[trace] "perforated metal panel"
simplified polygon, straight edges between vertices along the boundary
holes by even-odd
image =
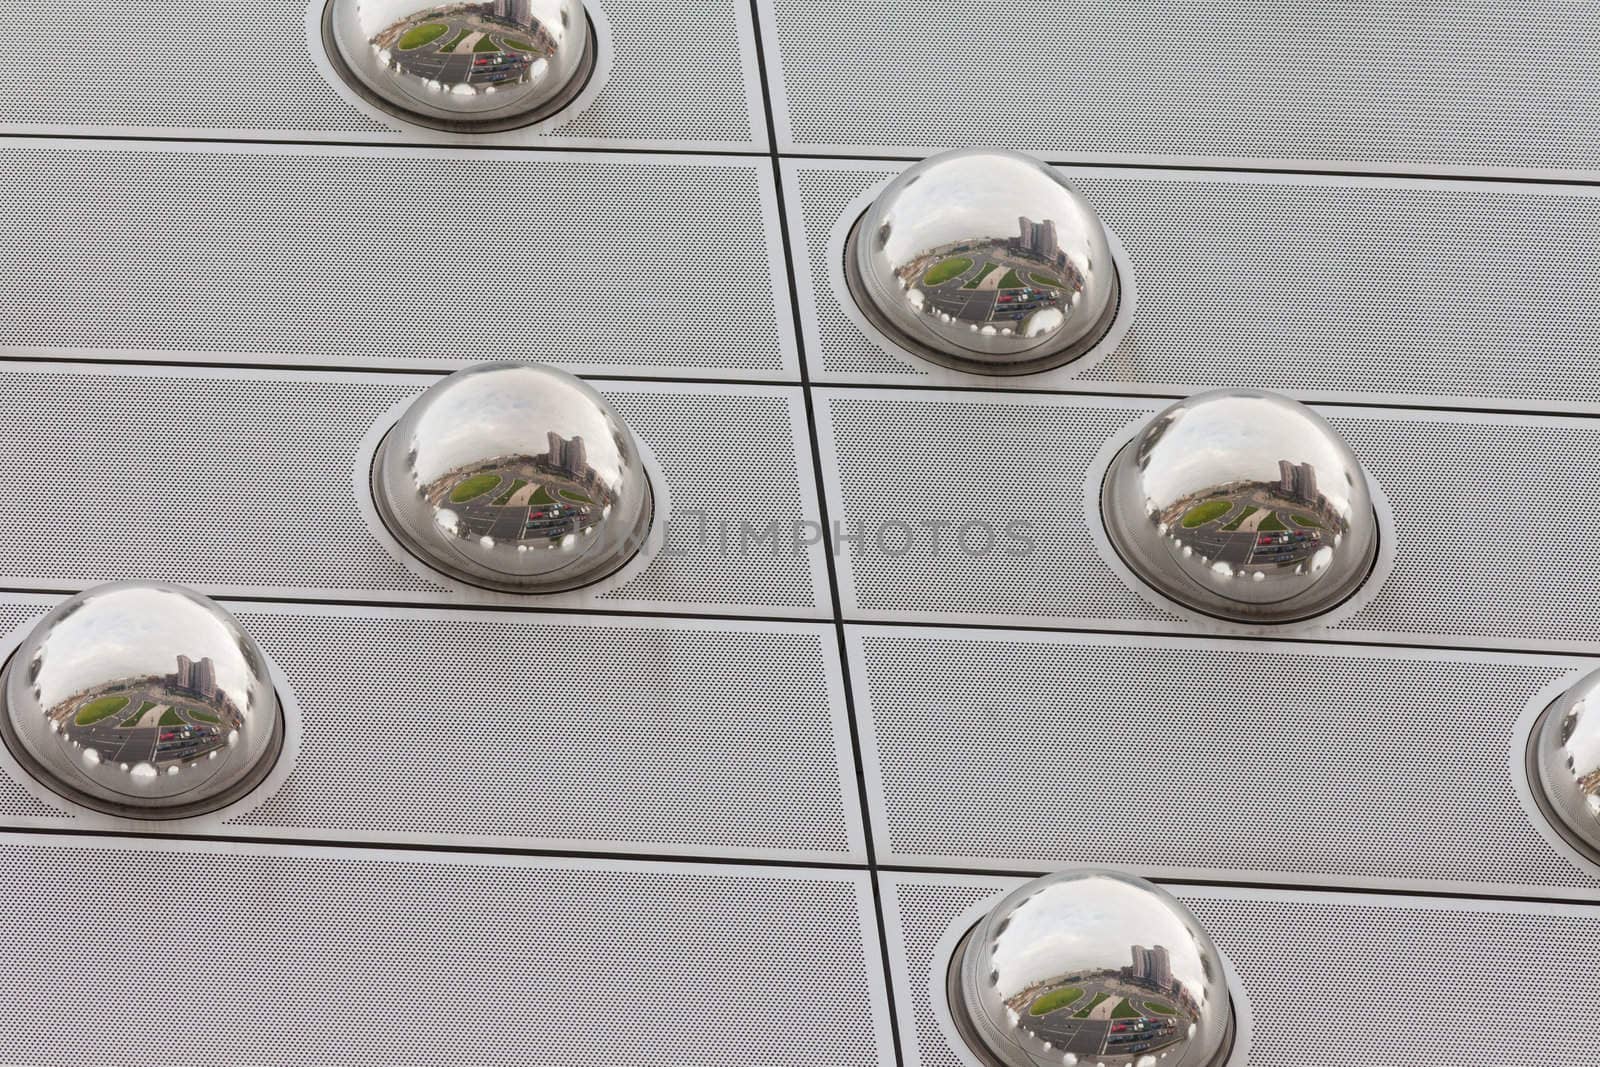
[[[774,78],[780,147],[797,151],[917,155],[939,148],[992,140],[1058,157],[1115,161],[1165,159],[1245,165],[1290,164],[1374,169],[1543,171],[1554,169],[1593,170],[1600,162],[1600,104],[1590,92],[1600,66],[1590,4],[1543,0],[1509,6],[1490,0],[1470,0],[1446,5],[1407,0],[1321,2],[1252,0],[1210,5],[1115,0],[1067,8],[1040,0],[1010,0],[1002,6],[970,0],[897,0],[888,6],[844,0],[757,0]]]
[[[89,369],[58,365],[0,371],[0,389],[12,404],[10,462],[0,466],[0,486],[9,485],[29,507],[0,510],[0,585],[14,589],[68,589],[129,576],[173,580],[215,592],[294,597],[527,606],[521,597],[441,584],[381,534],[364,487],[373,427],[436,378],[421,376],[279,371],[239,372],[113,367]],[[803,415],[796,391],[772,387],[601,382],[605,393],[659,463],[664,499],[670,500],[663,546],[622,582],[540,599],[541,606],[805,616],[818,614],[826,578],[821,550],[798,539],[761,545],[739,539],[740,530],[817,521],[811,463],[801,461]]]
[[[363,102],[332,70],[319,31],[325,0],[269,0],[265,3],[210,5],[193,0],[134,0],[100,9],[96,18],[74,25],[69,41],[60,37],[60,8],[34,0],[2,0],[0,12],[13,35],[0,67],[8,92],[0,104],[0,132],[59,134],[178,134],[194,138],[264,138],[455,143],[632,145],[674,148],[764,148],[766,143],[748,7],[737,0],[704,0],[688,6],[664,0],[587,0],[603,49],[596,90],[552,131],[527,130],[463,137],[404,124]]]
[[[0,941],[9,962],[0,981],[0,1059],[19,1064],[231,1063],[428,1065],[482,1063],[591,1064],[712,1062],[745,1065],[880,1064],[888,1045],[869,892],[861,874],[506,857],[457,856],[147,842],[139,844],[0,835],[0,882],[11,905],[0,919]]]
[[[1528,801],[1520,775],[1529,722],[1560,688],[1593,667],[1585,660],[1281,643],[852,626],[848,640],[877,852],[885,862],[971,869],[1046,870],[1068,863],[1117,864],[1146,874],[1317,885],[1525,892],[1593,899],[1600,888],[1600,872],[1557,845]]]
[[[1188,886],[1167,887],[1195,912],[1231,964],[1249,1009],[1249,1067],[1389,1067],[1395,1063],[1486,1064],[1526,1067],[1590,1062],[1600,1009],[1582,982],[1572,981],[1600,933],[1600,908]],[[907,1067],[970,1067],[972,1061],[952,1048],[947,1009],[933,994],[956,938],[976,919],[973,909],[1015,887],[1019,880],[943,874],[886,874],[883,883],[894,989]]]
[[[1123,246],[1135,295],[1123,305],[1128,330],[1086,358],[1054,372],[1006,382],[1007,387],[1181,396],[1210,387],[1257,387],[1334,400],[1373,399],[1489,408],[1587,411],[1600,391],[1600,371],[1591,351],[1598,324],[1589,311],[1600,276],[1600,201],[1592,188],[1491,183],[1063,168],[1063,173],[1084,190]],[[867,332],[842,285],[843,237],[874,189],[900,166],[862,162],[788,161],[785,176],[792,231],[804,237],[797,270],[812,375],[821,381],[992,387],[997,383],[891,350]],[[1516,267],[1494,265],[1515,248]]]
[[[187,148],[18,140],[0,145],[0,170],[8,193],[0,207],[0,297],[11,311],[0,324],[0,346],[13,353],[75,359],[147,354],[166,360],[441,368],[513,356],[551,362],[584,373],[778,379],[797,376],[787,284],[776,237],[771,169],[746,160],[472,151],[213,146]],[[693,270],[649,271],[648,261],[697,262]]]
[[[1085,484],[1100,478],[1091,470],[1112,439],[1145,421],[1158,405],[1149,401],[1016,394],[1004,397],[928,392],[821,390],[819,415],[829,513],[855,537],[840,552],[840,579],[848,616],[861,619],[1020,622],[1178,632],[1237,632],[1239,628],[1185,618],[1156,605],[1097,548],[1098,511],[1085,511]],[[1586,582],[1551,576],[1588,574],[1600,567],[1600,543],[1588,534],[1589,469],[1600,462],[1600,424],[1585,419],[1330,407],[1324,412],[1357,453],[1393,509],[1394,569],[1366,591],[1367,603],[1329,625],[1296,627],[1292,636],[1588,652],[1600,649],[1600,607]],[[972,549],[950,537],[935,551],[929,529],[944,519],[951,485],[981,490],[988,528],[1026,527],[1024,538],[972,539]],[[1483,500],[1538,502],[1537,534],[1515,507],[1483,507]]]
[[[215,835],[578,850],[610,853],[837,861],[862,859],[862,830],[834,636],[831,628],[782,623],[724,623],[401,609],[232,603],[230,608],[286,677],[298,718],[293,769],[281,783],[270,782],[238,811],[185,821],[182,832]],[[120,820],[60,803],[0,773],[0,813],[16,826],[126,829]],[[18,637],[56,598],[0,597],[0,621]]]

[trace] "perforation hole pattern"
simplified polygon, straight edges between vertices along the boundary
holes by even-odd
[[[10,1064],[234,1063],[396,1065],[538,1064],[556,1067],[707,1062],[745,1067],[881,1064],[854,876],[808,880],[769,875],[356,858],[320,852],[245,850],[223,854],[172,847],[142,851],[6,843],[0,850],[4,869],[30,876],[10,879],[0,938],[10,964],[0,978],[0,1057]],[[137,936],[67,903],[88,900],[165,901],[172,914]],[[63,992],[93,974],[95,1011]]]
[[[940,516],[936,506],[953,485],[981,487],[985,512],[993,521],[1030,523],[1038,548],[1025,556],[998,552],[977,559],[956,551],[902,551],[903,536],[879,543],[857,539],[848,560],[861,609],[901,612],[907,619],[969,612],[1020,618],[1127,621],[1167,620],[1103,563],[1088,536],[1082,501],[1088,463],[1115,429],[1148,414],[1079,397],[1056,396],[1047,404],[1023,405],[985,399],[941,400],[865,398],[833,397],[828,404],[839,454],[839,490],[846,520],[868,532],[898,521],[919,524]],[[1394,513],[1395,566],[1370,602],[1327,632],[1403,634],[1447,644],[1454,637],[1558,642],[1591,649],[1600,630],[1600,609],[1584,580],[1551,580],[1552,564],[1569,576],[1600,573],[1600,541],[1590,535],[1590,472],[1600,465],[1600,429],[1578,419],[1516,421],[1466,413],[1344,414],[1334,407],[1326,412],[1387,496]],[[1530,535],[1522,508],[1483,506],[1486,500],[1525,502],[1537,511],[1537,536]]]
[[[1600,916],[1573,908],[1541,915],[1530,905],[1436,907],[1368,897],[1352,903],[1328,903],[1267,891],[1236,890],[1222,897],[1196,896],[1178,885],[1172,890],[1198,917],[1240,976],[1251,1011],[1249,1067],[1391,1067],[1395,1063],[1484,1064],[1529,1067],[1590,1062],[1600,1011],[1588,989],[1570,980],[1572,961],[1587,958],[1600,931]],[[1017,883],[998,879],[983,884],[895,881],[890,898],[899,902],[887,921],[900,927],[906,942],[905,972],[916,1057],[922,1067],[960,1067],[936,1023],[928,980],[935,947],[961,911]],[[1515,1018],[1546,1018],[1554,1025],[1529,1027],[1506,1025]],[[1405,1011],[1376,1009],[1397,999],[1406,1003]]]
[[[531,358],[573,368],[620,367],[631,373],[724,376],[785,370],[787,321],[778,325],[761,176],[745,165],[555,159],[463,150],[440,153],[133,151],[55,147],[0,147],[0,170],[9,176],[0,211],[0,344],[105,358],[105,351],[145,350],[200,360],[253,355],[299,363],[381,366],[396,360],[439,369],[490,359]],[[642,260],[627,250],[648,249],[651,261],[686,266],[640,273]]]
[[[195,0],[109,4],[73,28],[70,42],[59,38],[61,9],[37,0],[7,0],[6,11],[13,45],[0,59],[7,94],[0,102],[0,125],[27,128],[93,127],[191,131],[211,136],[301,132],[430,139],[431,133],[372,115],[352,102],[353,91],[332,83],[315,60],[323,44],[307,32],[307,0],[267,0],[251,4],[203,5]],[[613,71],[590,106],[552,136],[507,133],[498,140],[558,142],[564,138],[634,141],[724,142],[741,147],[753,140],[752,106],[745,77],[744,41],[735,0],[703,0],[691,5],[662,0],[600,0],[613,30]],[[197,60],[191,64],[173,61],[175,48]],[[310,0],[319,18],[323,0]]]
[[[164,579],[200,587],[287,590],[296,595],[358,590],[440,597],[446,592],[405,568],[379,544],[357,504],[353,480],[359,442],[386,409],[426,387],[429,377],[364,378],[262,371],[238,376],[188,376],[152,370],[125,376],[22,371],[0,373],[0,386],[16,414],[7,426],[13,462],[0,466],[0,488],[30,506],[0,511],[0,573],[20,582],[45,579],[84,585],[126,578]],[[724,524],[747,516],[793,523],[801,519],[795,441],[786,398],[780,394],[700,396],[607,385],[624,418],[654,450],[672,497]],[[719,552],[715,543],[684,542],[684,532],[674,550],[648,562],[629,586],[608,595],[611,603],[811,604],[817,599],[810,551]],[[744,462],[729,465],[720,449],[737,450]],[[707,438],[707,426],[721,426],[722,436]]]
[[[601,851],[654,846],[846,853],[849,846],[844,805],[839,753],[849,740],[834,736],[820,631],[804,633],[557,625],[456,618],[334,618],[278,611],[243,613],[240,619],[293,681],[304,731],[294,772],[264,805],[231,821],[242,827],[509,838],[531,845],[570,842]]]
[[[1511,772],[1516,720],[1538,691],[1571,669],[1558,663],[1456,663],[1419,653],[1407,659],[1297,653],[1290,645],[1263,651],[1176,647],[1127,638],[1119,646],[889,636],[872,632],[862,642],[891,853],[951,865],[1001,861],[1022,869],[1078,862],[1195,869],[1251,880],[1325,876],[1540,887],[1598,885],[1549,846],[1519,802]]]
[[[887,6],[850,0],[769,0],[788,101],[787,120],[797,146],[838,145],[870,150],[964,145],[985,139],[1060,157],[1104,154],[1254,161],[1315,161],[1422,166],[1475,165],[1590,169],[1600,163],[1600,100],[1573,87],[1593,84],[1600,69],[1600,49],[1588,4],[1552,2],[1506,5],[1495,0],[1469,0],[1443,5],[1404,0],[1325,0],[1316,4],[1242,0],[1222,5],[1152,5],[1134,0],[1112,0],[1065,9],[1044,0],[1010,0],[1002,18],[983,0],[899,0]]]
[[[1247,387],[1330,394],[1564,402],[1600,391],[1600,373],[1590,350],[1596,326],[1587,310],[1600,268],[1600,200],[1578,189],[1546,194],[1536,190],[1452,189],[1413,183],[1380,186],[1157,179],[1066,168],[1123,244],[1139,287],[1131,331],[1108,357],[1053,377],[1053,384],[1069,386],[1072,380],[1168,387],[1175,395],[1204,388]],[[829,236],[854,197],[885,176],[882,170],[799,169],[794,177],[816,307],[808,348],[824,371],[913,383],[927,372],[883,352],[840,307],[853,298],[831,287]],[[1541,251],[1513,269],[1489,269],[1509,246]]]

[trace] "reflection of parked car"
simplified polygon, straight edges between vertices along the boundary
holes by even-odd
[[[171,731],[167,731],[159,734],[159,741],[172,741],[176,736],[175,732]]]

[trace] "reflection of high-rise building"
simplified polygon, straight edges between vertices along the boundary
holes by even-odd
[[[1016,244],[1020,251],[1029,252],[1049,261],[1055,261],[1060,251],[1056,224],[1051,219],[1036,223],[1026,217],[1019,217],[1020,235]]]
[[[532,14],[532,0],[494,0],[492,11],[495,17],[512,22],[525,27],[531,26],[533,21]]]
[[[1132,980],[1163,991],[1171,990],[1173,983],[1169,950],[1159,944],[1151,948],[1135,945],[1132,949],[1132,964],[1126,973]]]
[[[1278,487],[1279,494],[1283,497],[1315,504],[1319,496],[1315,468],[1309,463],[1295,464],[1288,460],[1279,460],[1280,477]]]
[[[172,686],[175,690],[200,697],[209,700],[214,699],[217,689],[214,663],[209,656],[197,662],[184,655],[178,655],[177,660],[177,669],[172,678]]]
[[[581,436],[565,439],[552,430],[548,433],[549,451],[546,462],[556,470],[566,474],[576,480],[583,481],[589,470],[587,461],[586,446]]]

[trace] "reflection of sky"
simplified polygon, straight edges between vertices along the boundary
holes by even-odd
[[[1279,461],[1308,462],[1316,469],[1317,487],[1337,514],[1348,519],[1351,515],[1350,488],[1343,477],[1348,461],[1328,430],[1304,414],[1260,397],[1214,397],[1198,407],[1180,410],[1151,450],[1142,481],[1148,508],[1160,512],[1176,501],[1202,490],[1240,480],[1277,483],[1280,479]]]
[[[211,657],[217,683],[241,710],[248,710],[251,675],[249,665],[229,627],[204,605],[176,591],[131,586],[92,593],[87,603],[54,624],[46,637],[37,684],[45,710],[82,691],[105,683],[176,672],[178,654],[186,655],[196,662]]]
[[[962,156],[938,162],[913,183],[897,192],[890,217],[891,235],[883,251],[891,265],[897,268],[932,249],[955,242],[985,239],[1009,240],[1020,235],[1019,217],[1027,216],[1037,223],[1047,219],[1056,221],[1058,242],[1081,269],[1085,266],[1085,248],[1075,235],[1084,231],[1082,213],[1068,188],[1028,161],[985,155]]]
[[[458,468],[509,455],[545,456],[549,452],[548,431],[556,432],[564,438],[583,437],[587,461],[607,487],[618,488],[622,483],[622,457],[613,429],[591,395],[582,387],[537,368],[510,366],[463,375],[433,397],[417,422],[410,447],[416,448],[415,475],[423,486]]]
[[[1564,745],[1565,752],[1571,758],[1578,776],[1586,775],[1600,768],[1600,698],[1592,688],[1584,697],[1575,702],[1571,713],[1578,715],[1577,727]]]
[[[1118,970],[1132,964],[1132,946],[1167,947],[1172,973],[1199,1001],[1203,998],[1206,977],[1190,931],[1179,916],[1146,889],[1115,878],[1095,875],[1052,883],[1012,913],[992,960],[1000,975],[998,990],[1004,999],[1042,981],[1084,970]]]

